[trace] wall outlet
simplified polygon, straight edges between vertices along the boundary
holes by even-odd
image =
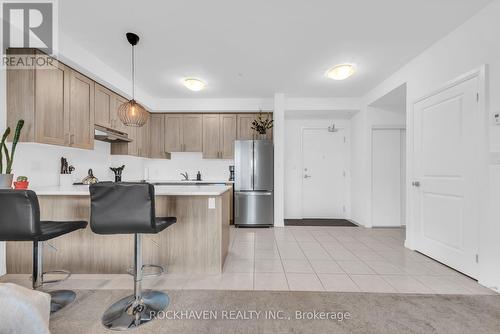
[[[215,202],[215,198],[208,198],[208,209],[215,209],[216,207]]]

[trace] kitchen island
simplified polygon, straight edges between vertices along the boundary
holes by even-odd
[[[229,245],[230,203],[230,187],[223,185],[202,185],[198,186],[155,186],[155,200],[156,216],[177,216],[177,223],[157,234],[143,234],[143,264],[157,264],[165,266],[167,273],[221,273]],[[123,274],[133,265],[133,235],[102,235],[94,234],[89,227],[51,240],[45,245],[44,260],[44,270],[65,269],[73,273],[86,274]],[[59,187],[49,187],[33,189],[37,194],[40,204],[41,220],[90,220],[90,197],[88,186],[73,186],[63,188]],[[7,274],[30,273],[32,266],[32,242],[7,242]]]

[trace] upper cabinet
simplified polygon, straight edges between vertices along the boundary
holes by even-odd
[[[118,117],[118,108],[128,100],[66,65],[54,59],[50,62],[44,62],[44,69],[37,66],[29,69],[18,69],[7,66],[7,125],[14,129],[19,119],[25,119],[25,124],[19,141],[33,142],[86,149],[94,149],[94,124],[127,134],[131,142],[112,142],[110,154],[131,155],[148,158],[169,159],[171,152],[202,152],[205,159],[234,159],[234,140],[263,139],[272,139],[272,128],[265,136],[257,135],[252,128],[252,123],[259,115],[254,113],[214,113],[210,114],[194,113],[180,113],[152,114],[146,124],[139,128],[125,126]],[[39,50],[17,48],[8,50],[8,55],[30,55],[37,57],[50,58]],[[263,114],[268,118],[273,114]]]
[[[75,147],[89,149],[93,149],[94,123],[94,82],[88,78],[55,60],[46,68],[19,69],[7,68],[7,103],[8,107],[7,124],[14,129],[19,119],[25,119],[25,127],[20,140],[23,141]],[[47,57],[42,53],[34,49],[16,49],[8,50],[9,54],[32,54],[37,57]]]
[[[254,139],[254,134],[255,130],[251,129],[253,120],[255,119],[255,114],[250,114],[244,113],[246,114],[238,114],[237,117],[237,139],[240,140],[249,140]]]
[[[215,159],[220,158],[220,114],[204,114],[203,117],[203,158],[208,159]]]
[[[273,129],[268,129],[265,135],[259,135],[256,131],[252,129],[252,122],[258,118],[260,114],[238,114],[237,119],[237,139],[240,140],[263,139],[269,140],[273,140]],[[272,113],[263,113],[262,116],[263,119],[272,118]]]
[[[165,114],[156,114],[152,113],[150,117],[149,132],[150,147],[149,156],[150,158],[161,159],[170,159],[170,155],[165,148]]]
[[[164,119],[165,123],[165,138],[164,147],[166,152],[202,152],[202,136],[203,116],[200,114],[166,114]]]
[[[129,127],[123,124],[121,120],[119,119],[118,114],[118,110],[119,108],[122,104],[127,102],[127,99],[126,99],[119,95],[115,93],[113,93],[111,100],[110,120],[111,124],[111,128],[118,131],[126,133],[129,131]]]
[[[220,114],[220,143],[219,145],[222,159],[234,159],[234,143],[237,138],[237,118],[236,114]]]
[[[35,69],[34,78],[34,104],[30,112],[33,114],[27,119],[33,122],[31,125],[35,130],[35,136],[26,140],[42,143],[65,146],[70,144],[69,122],[70,80],[70,75],[71,69],[58,62],[50,65],[50,69]],[[22,116],[16,117],[17,108],[9,109],[9,125],[11,129],[15,128],[15,124]],[[32,96],[24,96],[22,91],[8,93],[8,100],[32,99]],[[32,70],[11,70],[10,79],[20,72]]]
[[[183,152],[202,152],[202,128],[203,116],[199,114],[183,114],[182,126]]]
[[[166,114],[164,118],[164,129],[165,133],[164,138],[164,148],[166,152],[182,152],[183,147],[182,146],[182,122],[183,116],[180,114]]]
[[[69,142],[70,146],[86,149],[92,149],[94,146],[94,81],[71,69],[70,76],[69,123],[70,135]]]
[[[237,122],[236,118],[236,114],[203,114],[203,158],[210,159],[234,159],[234,142],[236,139],[236,126]]]
[[[112,106],[113,92],[102,86],[98,84],[95,84],[95,124],[108,128],[112,128],[111,121],[111,112]]]

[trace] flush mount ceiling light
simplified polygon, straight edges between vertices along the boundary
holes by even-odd
[[[193,91],[200,91],[205,88],[206,84],[205,82],[200,79],[196,78],[185,78],[183,81],[184,86],[190,90]]]
[[[325,76],[331,79],[336,80],[342,80],[346,79],[355,73],[355,68],[353,64],[339,64],[329,69],[325,74]]]
[[[139,36],[133,33],[128,32],[126,35],[128,41],[132,46],[132,99],[119,106],[118,113],[119,118],[124,125],[134,127],[142,127],[147,121],[149,115],[145,108],[140,104],[135,101],[135,69],[134,48],[139,40]]]

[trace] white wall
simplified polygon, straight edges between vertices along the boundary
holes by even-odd
[[[354,115],[351,120],[351,178],[352,182],[351,189],[351,218],[357,223],[366,227],[372,227],[371,216],[371,188],[372,182],[371,178],[372,150],[372,137],[371,132],[373,127],[382,126],[404,126],[406,123],[406,116],[403,110],[389,110],[379,107],[373,107],[365,106],[364,110]]]
[[[498,33],[500,29],[500,1],[494,1],[454,31],[431,47],[372,90],[365,97],[365,106],[369,104],[401,84],[407,83],[407,113],[411,113],[413,101],[429,93],[465,73],[487,64],[488,86],[488,95],[484,97],[488,107],[489,137],[489,146],[483,149],[493,152],[500,152],[500,126],[494,126],[492,122],[493,113],[500,110],[500,79],[500,45],[498,41]],[[500,200],[500,165],[485,166],[485,172],[489,172],[487,189],[485,189],[485,203],[489,204],[489,209],[486,209],[487,217],[478,217],[480,228],[480,265],[479,282],[486,286],[500,288],[500,225],[500,214],[496,209]],[[411,221],[407,220],[407,246],[412,247],[412,239]],[[353,199],[363,197],[363,187],[353,187]],[[408,152],[410,156],[411,138],[411,126],[409,126],[407,136]],[[365,153],[366,147],[358,147],[355,154],[358,158]],[[367,117],[369,110],[365,107],[357,117]],[[353,203],[353,208],[364,205],[362,203]],[[357,137],[362,137],[363,133],[357,133]],[[411,163],[411,156],[406,160]],[[411,173],[411,167],[406,172]]]
[[[343,129],[349,145],[350,125],[350,120],[331,118],[333,119],[315,119],[311,117],[307,119],[285,119],[285,133],[284,174],[284,215],[285,219],[298,219],[302,218],[302,172],[301,168],[302,162],[302,154],[301,150],[302,140],[302,128],[326,128],[334,123],[336,127]],[[349,174],[350,152],[346,158],[347,164],[347,176],[346,211],[346,217],[350,218],[350,172]]]

